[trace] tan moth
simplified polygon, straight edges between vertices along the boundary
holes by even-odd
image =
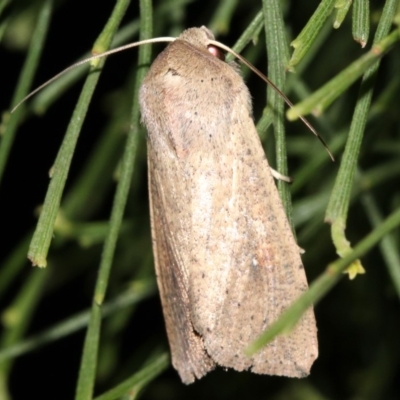
[[[290,334],[278,337],[250,359],[243,350],[264,331],[308,286],[298,247],[294,239],[253,121],[249,92],[241,77],[233,66],[222,61],[208,50],[208,43],[215,38],[207,28],[187,29],[159,55],[152,65],[140,89],[140,103],[143,121],[147,128],[149,183],[153,246],[157,277],[172,356],[172,362],[184,383],[191,383],[218,365],[239,370],[250,369],[255,373],[299,377],[305,377],[318,354],[315,320],[312,309],[308,310]]]

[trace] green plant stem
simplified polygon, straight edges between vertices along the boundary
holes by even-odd
[[[288,110],[286,114],[289,120],[297,120],[299,115],[306,115],[310,113],[319,116],[329,105],[364,73],[382,58],[385,53],[392,49],[399,39],[399,30],[395,30],[379,42],[375,44],[369,52],[354,62],[309,97]]]
[[[12,107],[21,99],[25,97],[31,87],[34,76],[37,69],[44,45],[51,17],[53,5],[53,0],[45,0],[39,12],[35,29],[33,33],[27,56],[18,81],[11,103]],[[7,115],[4,123],[5,127],[0,144],[0,182],[1,182],[10,151],[15,138],[16,131],[21,123],[24,115],[24,108],[22,107],[11,115]]]
[[[250,23],[232,48],[235,52],[240,53],[247,45],[251,40],[255,41],[259,33],[263,26],[264,20],[263,13],[259,12]],[[230,53],[226,55],[226,61],[229,62],[233,60],[234,56]]]
[[[353,7],[352,32],[354,40],[361,44],[362,49],[367,43],[369,35],[370,16],[369,7],[369,0],[354,0]]]
[[[398,297],[400,298],[400,260],[398,244],[393,233],[389,233],[382,238],[380,245],[381,252],[386,264],[390,276]],[[361,200],[363,205],[366,210],[370,222],[374,229],[375,229],[382,223],[383,219],[382,215],[378,207],[376,202],[371,194],[367,193],[362,196]]]
[[[12,284],[16,279],[23,268],[23,267],[27,265],[26,253],[28,248],[30,237],[28,234],[12,251],[11,253],[2,263],[0,271],[0,299],[3,296],[8,288],[12,288]]]
[[[266,42],[268,54],[268,75],[271,81],[280,89],[284,92],[285,78],[285,68],[288,58],[288,49],[281,6],[280,2],[276,0],[263,0],[264,25],[266,33]],[[272,107],[273,113],[273,122],[276,144],[276,158],[277,162],[276,169],[283,175],[288,176],[286,144],[284,120],[284,102],[281,96],[272,88],[268,88],[268,104]],[[278,180],[278,189],[290,224],[293,228],[290,191],[287,184]]]
[[[224,1],[220,2],[215,11],[212,19],[208,25],[209,29],[217,36],[220,34],[225,34],[228,32],[231,20],[237,7],[238,0],[232,0],[228,1]]]
[[[335,4],[335,0],[322,0],[319,5],[317,9],[309,20],[306,25],[296,39],[292,40],[291,46],[295,49],[290,60],[288,64],[288,69],[293,70],[294,68],[302,59],[308,52],[313,43],[317,38],[319,33],[323,26],[326,20],[331,13],[333,9]]]
[[[4,10],[10,2],[12,0],[1,0],[0,3],[0,17],[1,15],[2,14]]]
[[[63,141],[54,164],[53,172],[40,217],[30,245],[28,255],[33,264],[43,268],[47,265],[47,256],[53,235],[54,225],[59,208],[60,203],[72,158],[83,122],[91,99],[99,77],[100,71],[94,71],[88,77],[82,90],[81,95],[76,106]]]
[[[335,7],[337,9],[337,13],[335,18],[334,25],[333,25],[335,29],[338,29],[341,25],[345,18],[352,4],[353,0],[336,0]]]
[[[94,399],[95,400],[109,400],[120,399],[122,395],[131,394],[132,398],[136,398],[138,393],[150,382],[168,367],[169,363],[169,357],[167,353],[162,353],[149,362],[148,364],[139,371],[112,389]]]
[[[14,298],[13,303],[3,314],[3,323],[5,326],[0,341],[0,347],[5,348],[16,344],[21,338],[25,332],[33,316],[34,311],[38,302],[41,297],[43,285],[47,276],[46,271],[35,270],[31,272],[21,289]],[[14,361],[13,359],[7,359],[0,362],[0,399],[8,399],[7,383],[10,370]]]

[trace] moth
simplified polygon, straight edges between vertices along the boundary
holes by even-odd
[[[244,349],[275,321],[282,312],[308,288],[307,281],[299,250],[290,227],[253,121],[250,94],[236,67],[219,59],[208,43],[215,38],[206,27],[187,29],[155,59],[141,87],[139,98],[143,122],[147,129],[149,187],[153,249],[158,284],[172,357],[172,363],[184,383],[188,384],[202,377],[217,366],[263,374],[297,377],[307,376],[318,353],[316,326],[313,310],[309,309],[289,334],[280,336],[252,357],[245,356]]]
[[[153,249],[158,284],[172,357],[172,363],[184,383],[189,384],[202,377],[217,366],[241,371],[250,369],[253,373],[305,378],[318,355],[317,332],[313,309],[309,308],[291,332],[278,337],[251,358],[245,355],[244,349],[275,321],[284,310],[308,288],[299,248],[296,244],[253,121],[250,94],[235,64],[224,63],[216,46],[213,35],[205,26],[186,30],[177,39],[167,37],[150,39],[133,43],[89,57],[70,66],[34,90],[13,107],[12,113],[25,101],[69,70],[93,60],[146,43],[172,41],[153,63],[141,87],[139,97],[142,119],[147,129],[149,190]],[[263,77],[283,97],[289,106],[294,106],[273,83]],[[299,116],[315,135],[319,136],[308,121]]]

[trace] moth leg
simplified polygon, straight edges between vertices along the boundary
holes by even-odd
[[[273,177],[278,180],[284,181],[288,183],[290,183],[292,182],[292,178],[289,177],[279,173],[279,172],[270,167],[270,170]]]

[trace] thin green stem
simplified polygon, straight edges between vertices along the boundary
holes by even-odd
[[[138,372],[133,375],[132,376],[105,393],[95,398],[94,400],[112,400],[119,399],[123,396],[129,394],[133,396],[129,398],[136,398],[137,394],[151,381],[166,369],[169,364],[169,357],[167,353],[162,353],[150,361]]]
[[[35,29],[33,33],[27,56],[18,81],[11,103],[11,108],[21,99],[25,97],[29,91],[42,53],[49,26],[52,13],[53,4],[53,0],[45,0],[39,12]],[[1,182],[10,151],[15,138],[16,132],[24,117],[24,108],[22,107],[14,113],[5,117],[4,126],[4,132],[1,139],[0,146],[0,182]]]
[[[369,0],[354,0],[353,7],[352,30],[354,40],[360,43],[361,47],[365,47],[367,43],[369,35],[370,19]]]
[[[263,0],[264,25],[266,33],[266,42],[268,54],[268,75],[270,80],[280,89],[284,92],[285,78],[285,68],[288,58],[288,47],[287,43],[283,17],[280,2],[276,0]],[[284,102],[282,97],[273,89],[268,87],[268,104],[272,107],[273,113],[273,122],[276,144],[276,158],[277,162],[276,169],[283,175],[288,176],[286,144],[284,120]],[[287,184],[279,180],[278,188],[288,219],[293,228],[292,220],[291,201],[290,191]]]

